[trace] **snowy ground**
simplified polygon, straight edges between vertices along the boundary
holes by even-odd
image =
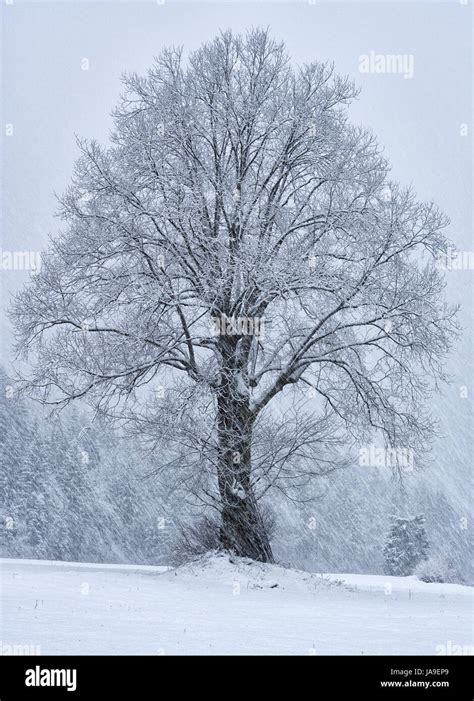
[[[241,560],[231,562],[225,556],[209,556],[196,563],[174,571],[158,567],[115,566],[17,560],[0,560],[0,653],[11,654],[12,647],[29,645],[32,653],[55,654],[437,654],[459,648],[468,653],[472,644],[472,588],[451,584],[426,584],[413,577],[405,578],[351,574],[319,576]]]

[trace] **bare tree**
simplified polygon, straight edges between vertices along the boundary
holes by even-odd
[[[382,436],[388,445],[422,447],[432,424],[422,407],[427,392],[443,377],[441,364],[455,326],[453,311],[442,300],[443,282],[435,258],[448,247],[442,233],[448,219],[432,204],[418,203],[411,191],[388,181],[388,168],[371,133],[348,123],[347,106],[357,93],[351,81],[336,75],[331,65],[315,63],[294,69],[283,46],[270,39],[267,32],[256,30],[243,37],[225,33],[184,59],[180,49],[165,50],[145,77],[125,76],[126,92],[114,114],[115,127],[109,148],[82,140],[72,184],[61,200],[65,231],[52,241],[41,270],[16,298],[14,310],[20,352],[33,358],[33,371],[24,381],[31,394],[58,406],[86,396],[100,411],[123,420],[164,448],[157,462],[179,476],[179,487],[203,502],[210,501],[220,511],[220,545],[258,560],[273,560],[258,502],[271,486],[302,495],[313,474],[326,474],[342,461],[341,444],[370,433]]]

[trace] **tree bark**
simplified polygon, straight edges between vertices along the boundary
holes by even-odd
[[[245,377],[237,352],[237,340],[227,338],[221,340],[221,349],[224,362],[218,396],[217,407],[217,418],[219,449],[218,482],[222,506],[221,513],[220,543],[223,548],[239,556],[265,562],[274,562],[269,539],[251,483],[251,452],[253,417],[249,407],[249,397],[246,391]]]

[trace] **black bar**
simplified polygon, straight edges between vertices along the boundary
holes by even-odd
[[[345,698],[380,699],[450,699],[473,701],[472,661],[471,657],[413,656],[399,657],[377,656],[313,656],[288,658],[256,656],[252,657],[152,656],[6,656],[0,658],[0,701],[16,701],[20,699],[111,699],[115,697],[137,699],[158,699],[165,696],[180,696],[186,691],[202,696],[218,694],[225,697],[230,692],[245,699],[260,686],[267,696],[275,684],[275,693],[293,689],[305,688],[311,699],[328,698],[337,700]],[[30,683],[63,682],[66,686],[26,686],[26,678]],[[49,671],[60,670],[58,674]],[[75,680],[72,671],[76,670]]]

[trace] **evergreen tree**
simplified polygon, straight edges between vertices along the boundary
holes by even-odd
[[[426,534],[424,515],[420,514],[412,519],[404,518],[394,518],[384,546],[385,568],[387,574],[399,576],[405,576],[413,574],[414,570],[419,563],[426,559],[427,551],[429,546]]]

